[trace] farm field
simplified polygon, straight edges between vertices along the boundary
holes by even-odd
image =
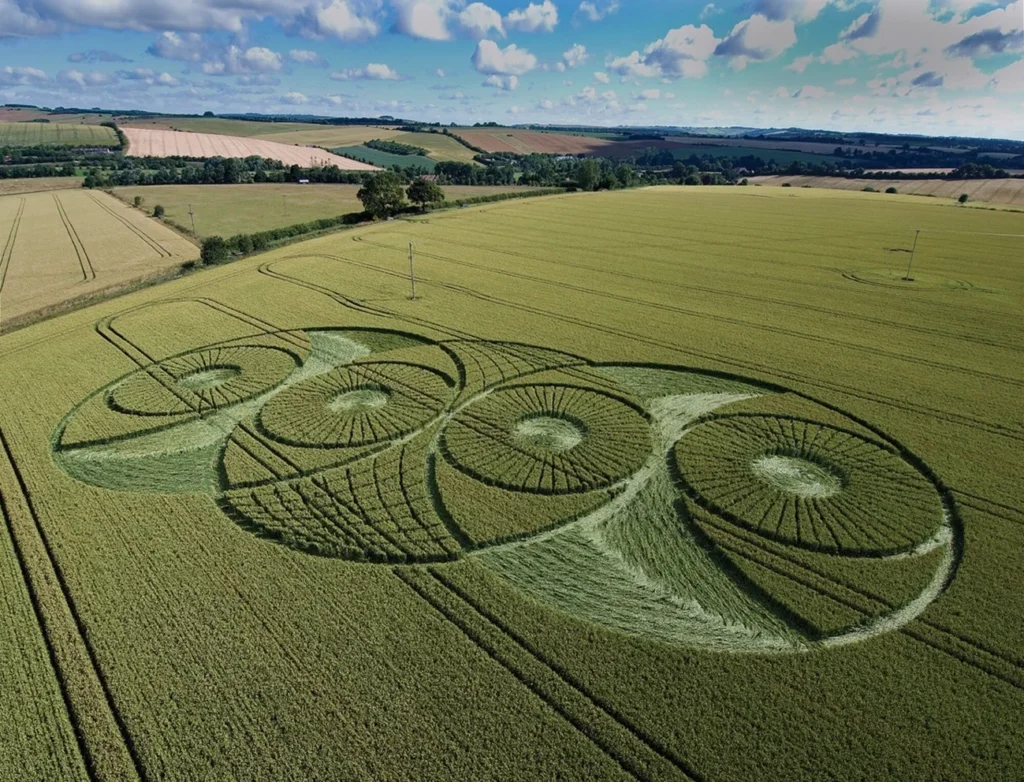
[[[221,135],[132,128],[124,128],[123,132],[129,140],[127,155],[139,157],[149,156],[160,157],[176,156],[245,158],[254,155],[279,160],[286,165],[297,165],[304,167],[335,165],[344,170],[373,171],[376,167],[336,155],[316,147],[289,145],[257,138],[236,137]]]
[[[331,150],[337,154],[355,159],[364,160],[374,165],[385,167],[396,165],[402,167],[415,165],[420,166],[432,172],[438,162],[432,158],[420,155],[404,155],[387,152],[362,145],[358,146],[348,146],[336,148]]]
[[[401,132],[385,126],[343,125],[339,126],[292,122],[270,122],[212,118],[148,118],[144,119],[125,120],[123,127],[158,130],[172,130],[253,138],[287,144],[298,144],[328,148],[358,144],[370,139],[391,139]]]
[[[474,159],[476,153],[453,138],[440,133],[420,133],[404,132],[388,139],[396,142],[420,147],[428,150],[430,157],[438,161],[452,161],[478,165]]]
[[[749,178],[750,183],[768,186],[781,186],[788,183],[792,188],[801,188],[805,186],[850,191],[862,191],[866,186],[881,191],[894,186],[900,194],[927,196],[956,201],[962,193],[967,193],[972,201],[997,205],[1024,207],[1024,179],[962,180],[882,180],[803,176],[764,176]]]
[[[0,179],[0,195],[8,195],[53,190],[65,190],[81,187],[85,177],[32,177],[34,178],[10,179]]]
[[[145,217],[103,193],[80,190],[55,191],[0,196],[0,325],[4,329],[30,315],[61,306],[70,301],[168,271],[198,257],[198,248],[166,227]]]
[[[137,195],[144,199],[143,208],[150,210],[158,204],[165,206],[167,219],[186,227],[191,226],[188,209],[190,203],[195,214],[197,232],[201,236],[219,235],[227,237],[240,233],[271,229],[354,212],[363,212],[363,207],[357,196],[359,185],[313,184],[248,184],[244,185],[169,185],[115,188],[115,195],[130,204]],[[453,200],[529,190],[523,187],[483,186],[443,186],[447,200]]]
[[[54,145],[100,147],[119,147],[118,138],[112,128],[96,125],[43,122],[0,122],[0,146],[27,146]]]
[[[0,668],[0,777],[79,779],[384,779],[901,780],[1017,780],[1024,763],[1024,632],[1021,389],[1024,385],[1024,222],[1017,213],[960,209],[925,199],[812,189],[668,187],[521,200],[385,223],[311,240],[101,303],[0,337],[0,601],[0,652],[18,664]],[[408,243],[416,245],[417,298],[408,298]],[[922,229],[910,282],[902,280],[916,228]]]

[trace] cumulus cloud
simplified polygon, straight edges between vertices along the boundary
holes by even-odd
[[[552,32],[556,27],[558,20],[557,8],[551,0],[543,0],[543,3],[530,3],[526,8],[513,10],[505,18],[505,24],[509,29],[527,33],[542,32]]]
[[[191,62],[200,62],[204,57],[207,51],[207,47],[202,36],[197,33],[188,33],[184,35],[172,31],[162,33],[146,51],[156,57],[173,60]]]
[[[762,61],[773,59],[796,43],[795,22],[791,19],[774,21],[761,14],[755,15],[736,24],[728,36],[719,43],[714,51],[714,55],[731,57],[734,69],[742,69],[749,60]]]
[[[617,12],[621,6],[618,0],[606,0],[602,3],[590,2],[589,0],[585,0],[579,4],[575,17],[578,19],[584,19],[591,22],[597,22],[608,16]]]
[[[337,81],[358,80],[383,81],[397,81],[402,79],[401,75],[386,64],[380,63],[370,63],[363,68],[355,68],[345,69],[330,74],[330,78]]]
[[[281,98],[281,102],[291,105],[301,105],[309,103],[309,99],[304,93],[293,91],[284,94]]]
[[[812,85],[805,85],[794,92],[792,97],[801,100],[817,100],[834,94],[824,87]]]
[[[603,84],[607,84],[610,82],[610,78],[607,73],[598,71],[594,73],[594,77],[596,81]]]
[[[1003,31],[998,28],[993,27],[968,35],[956,43],[949,46],[943,51],[950,56],[976,58],[993,54],[1000,54],[1024,48],[1024,30],[1015,30]]]
[[[829,0],[758,0],[754,4],[754,11],[773,21],[792,20],[799,23],[809,22],[816,18],[823,9],[828,4]]]
[[[0,86],[34,86],[48,81],[48,75],[43,71],[33,67],[20,67],[6,66],[0,69]]]
[[[606,64],[609,70],[626,79],[661,77],[676,79],[683,77],[700,79],[707,73],[707,60],[715,51],[720,43],[709,26],[685,25],[667,32],[666,36],[649,44],[642,53],[635,51],[629,55],[613,59]]]
[[[786,70],[790,70],[799,73],[803,73],[810,64],[813,63],[816,59],[814,55],[807,55],[794,59],[791,63],[785,67]]]
[[[522,75],[534,69],[537,65],[537,58],[528,51],[511,44],[503,49],[493,41],[485,39],[479,42],[472,57],[472,64],[477,71],[490,75]]]
[[[281,55],[265,47],[252,47],[245,49],[232,45],[220,54],[202,62],[201,69],[206,75],[233,75],[253,73],[267,73],[280,71],[283,66],[283,61]]]
[[[514,91],[518,85],[519,81],[518,77],[514,75],[503,75],[493,74],[483,81],[483,86],[493,87],[503,91]]]
[[[306,35],[314,37],[331,37],[344,41],[356,41],[374,37],[380,32],[380,26],[376,18],[376,13],[380,7],[379,0],[358,3],[351,0],[329,0],[322,4],[314,4],[306,8],[298,24],[299,29]]]
[[[579,44],[575,44],[563,53],[561,59],[556,66],[557,70],[563,71],[577,67],[585,63],[589,57],[585,46]]]
[[[61,70],[57,75],[56,82],[68,87],[83,89],[91,87],[100,87],[112,84],[117,81],[117,77],[112,74],[98,71],[83,72],[76,69]]]
[[[319,53],[310,50],[294,49],[289,51],[288,56],[291,61],[296,63],[313,67],[327,67],[328,63]]]
[[[709,3],[704,6],[698,18],[703,21],[720,14],[724,12],[723,9],[718,8],[714,3]]]
[[[505,30],[500,13],[483,3],[474,2],[458,13],[457,19],[460,29],[470,37],[478,39],[486,38],[492,30],[501,36],[505,37]]]
[[[157,72],[149,68],[136,68],[129,70],[120,70],[115,73],[120,80],[135,82],[143,84],[147,86],[158,86],[175,87],[180,85],[180,81],[172,75],[166,72]]]
[[[76,63],[93,63],[97,62],[120,63],[127,63],[133,61],[117,53],[101,50],[90,50],[83,52],[77,52],[70,54],[67,58],[69,62]]]
[[[843,42],[839,42],[829,46],[824,49],[820,58],[820,63],[839,64],[855,58],[859,56],[858,52]]]
[[[554,109],[555,105],[553,101],[549,99],[541,99],[537,104],[537,109],[544,111],[549,111]]]

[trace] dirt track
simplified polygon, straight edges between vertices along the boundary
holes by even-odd
[[[320,166],[336,165],[339,169],[364,171],[381,170],[376,167],[328,152],[320,148],[290,145],[256,139],[221,135],[131,128],[122,129],[129,141],[128,156],[139,156],[168,157],[173,156],[243,158],[256,155],[280,161],[286,165],[298,165],[305,168]]]

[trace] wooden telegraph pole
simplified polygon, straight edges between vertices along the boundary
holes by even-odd
[[[410,281],[411,285],[411,299],[416,300],[415,287],[414,260],[414,246],[410,241],[409,246]]]
[[[915,237],[910,260],[908,264],[908,269],[904,281],[912,282],[911,273],[912,266],[921,229],[916,229]]]
[[[192,228],[193,234],[197,236],[195,225],[194,214],[192,205],[190,202],[189,207],[189,213],[191,221]]]

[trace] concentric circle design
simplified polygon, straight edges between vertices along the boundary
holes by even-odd
[[[260,427],[274,440],[295,446],[332,448],[361,446],[398,439],[419,429],[442,411],[452,397],[452,390],[442,374],[427,367],[409,364],[380,362],[346,366],[289,387],[269,401],[260,414]]]
[[[775,540],[811,549],[853,554],[886,554],[909,550],[933,536],[943,522],[943,508],[932,483],[913,466],[885,445],[852,432],[812,421],[764,415],[718,417],[695,427],[679,441],[673,453],[685,487],[696,501],[719,516]]]
[[[651,454],[652,439],[648,422],[642,413],[626,400],[594,390],[567,385],[543,384],[508,388],[494,392],[458,413],[445,431],[442,450],[450,462],[461,471],[492,486],[541,494],[568,494],[608,487],[635,472]]]
[[[118,412],[133,415],[181,415],[221,408],[258,397],[284,380],[298,366],[299,358],[287,350],[266,346],[235,346],[200,350],[165,360],[134,373],[110,391],[107,398],[108,407]]]

